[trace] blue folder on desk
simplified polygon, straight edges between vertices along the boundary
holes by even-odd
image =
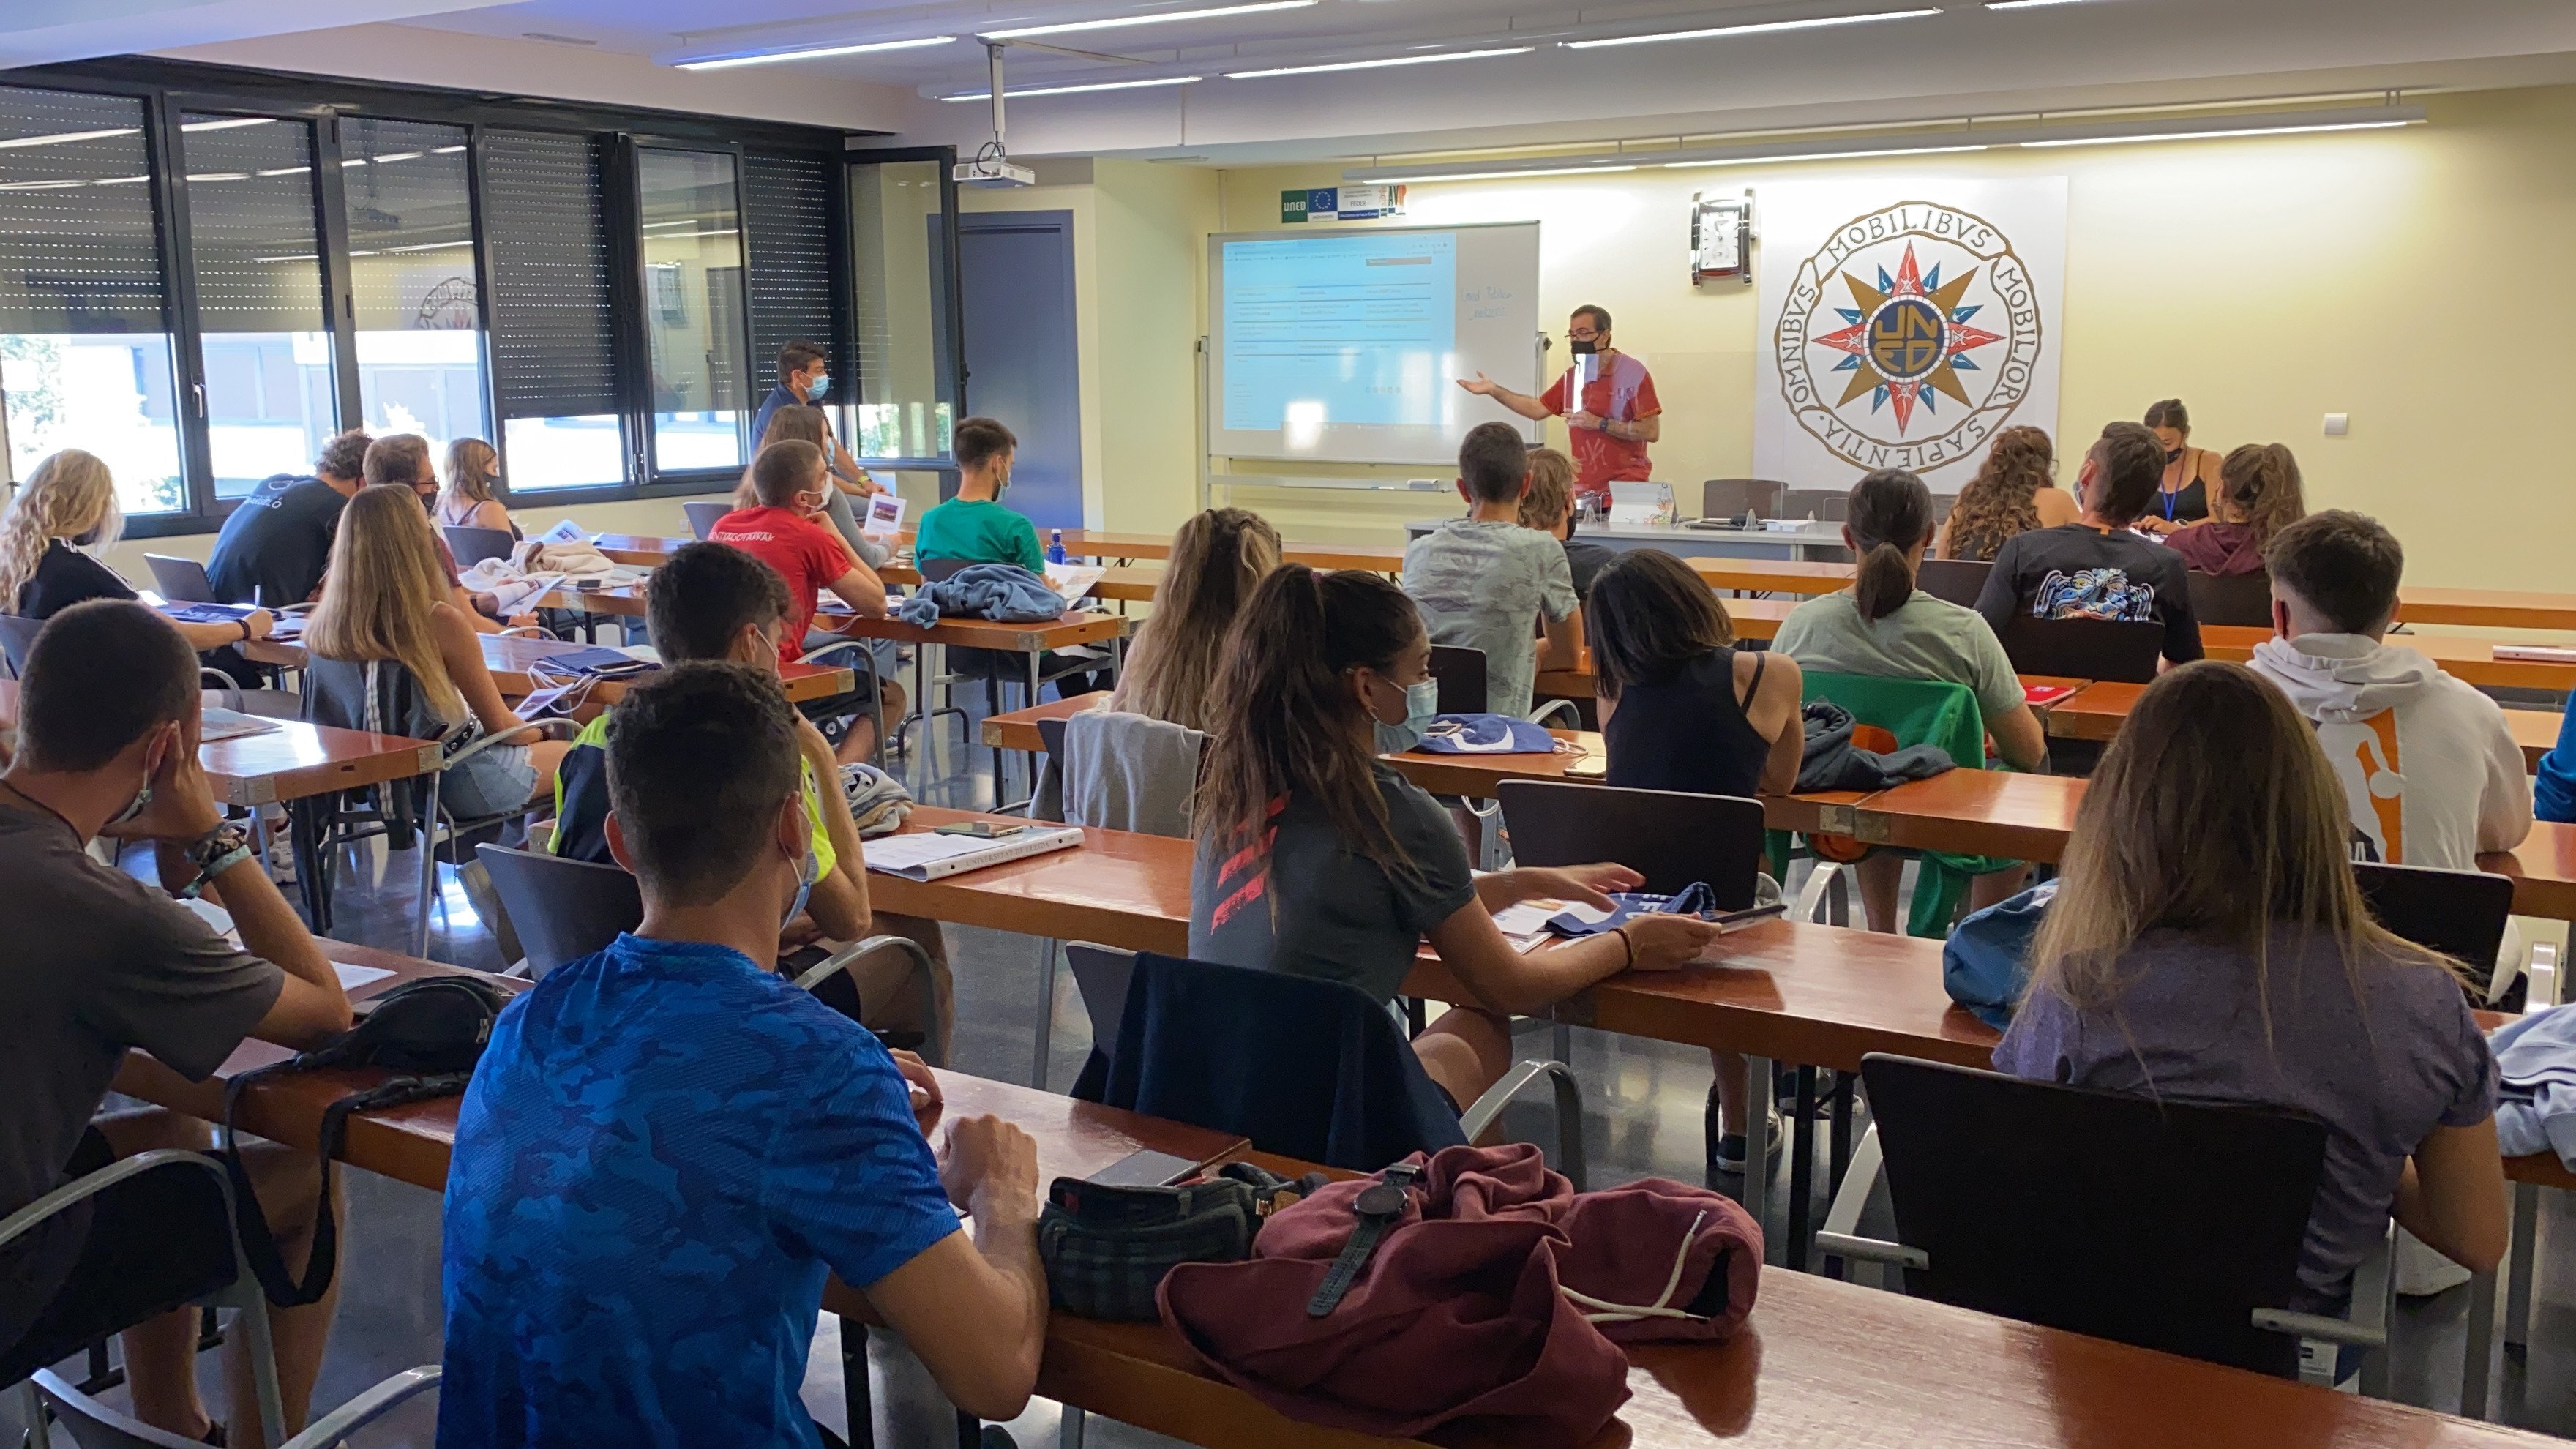
[[[257,611],[256,607],[230,605],[206,602],[169,603],[163,610],[167,617],[180,622],[197,623],[237,623]]]
[[[558,673],[574,673],[597,677],[613,675],[622,676],[655,669],[660,666],[613,649],[595,647],[586,649],[542,656],[531,663],[534,669]]]

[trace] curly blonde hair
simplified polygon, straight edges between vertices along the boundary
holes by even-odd
[[[105,545],[117,539],[123,519],[111,472],[104,460],[84,450],[66,449],[48,456],[30,473],[0,521],[0,607],[14,611],[19,594],[35,574],[52,540],[59,538],[79,544]]]
[[[1975,478],[1961,491],[1949,519],[1949,536],[1945,555],[1951,559],[1991,560],[2009,538],[2040,526],[2035,499],[2039,490],[2052,484],[2054,469],[2053,445],[2047,433],[2034,426],[2014,426],[1998,432]]]

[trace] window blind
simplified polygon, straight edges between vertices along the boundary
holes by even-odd
[[[777,352],[788,342],[802,339],[826,345],[836,365],[846,356],[846,337],[834,323],[830,167],[839,163],[825,156],[746,153],[743,187],[750,262],[748,289],[753,350],[750,366],[756,399],[777,384]],[[834,392],[844,399],[853,395],[844,381],[835,380]]]
[[[158,333],[164,330],[164,291],[143,103],[138,99],[0,86],[0,334]]]
[[[598,145],[590,137],[536,132],[490,131],[484,142],[485,228],[492,296],[491,319],[496,391],[503,419],[587,416],[619,412],[609,252],[602,213],[602,175]]]

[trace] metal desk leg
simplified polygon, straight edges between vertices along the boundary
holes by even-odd
[[[1767,1260],[1771,1255],[1767,1245],[1776,1239],[1776,1226],[1771,1217],[1768,1166],[1773,1095],[1773,1065],[1769,1058],[1748,1057],[1746,1061],[1747,1092],[1746,1165],[1739,1201],[1765,1230]]]
[[[2511,1184],[2510,1238],[2506,1272],[2506,1315],[2504,1338],[2508,1351],[2528,1345],[2538,1229],[2539,1186],[2533,1183],[2521,1182]]]
[[[2468,1309],[2460,1411],[2463,1417],[2485,1420],[2490,1414],[2489,1380],[2494,1338],[2497,1278],[2493,1272],[2474,1275],[2471,1281],[2472,1296]]]
[[[1855,1093],[1857,1078],[1849,1072],[1838,1072],[1836,1086],[1830,1100],[1830,1135],[1828,1185],[1828,1198],[1839,1193],[1852,1159],[1852,1130],[1855,1111]]]
[[[1814,1141],[1811,1127],[1816,1105],[1816,1068],[1802,1064],[1795,1069],[1795,1090],[1793,1110],[1787,1122],[1790,1133],[1790,1193],[1787,1211],[1788,1239],[1785,1250],[1785,1264],[1794,1271],[1806,1270],[1811,1243],[1810,1202],[1814,1173]]]
[[[875,1441],[869,1364],[867,1326],[851,1315],[838,1315],[844,1384],[844,1401],[846,1417],[846,1443],[853,1449],[873,1449]]]
[[[935,727],[935,716],[930,713],[930,698],[926,683],[928,657],[935,646],[925,641],[915,646],[915,696],[911,720],[918,725],[918,731],[911,743],[913,758],[912,794],[917,801],[923,797],[927,784],[927,761],[933,746],[932,737]]]

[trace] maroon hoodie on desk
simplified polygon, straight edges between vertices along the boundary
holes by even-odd
[[[2215,576],[2236,576],[2264,570],[2263,550],[2249,525],[2211,521],[2197,524],[2168,535],[2163,541],[2195,571]]]
[[[1168,1273],[1158,1292],[1163,1315],[1211,1370],[1288,1416],[1306,1422],[1403,1438],[1469,1425],[1518,1443],[1580,1444],[1599,1432],[1628,1397],[1626,1357],[1614,1340],[1727,1338],[1745,1322],[1759,1284],[1761,1229],[1737,1204],[1705,1189],[1654,1179],[1578,1196],[1530,1144],[1446,1148],[1429,1160],[1404,1209],[1335,1310],[1317,1319],[1305,1307],[1355,1227],[1354,1200],[1373,1178],[1334,1183],[1268,1220],[1247,1262],[1184,1264]]]

